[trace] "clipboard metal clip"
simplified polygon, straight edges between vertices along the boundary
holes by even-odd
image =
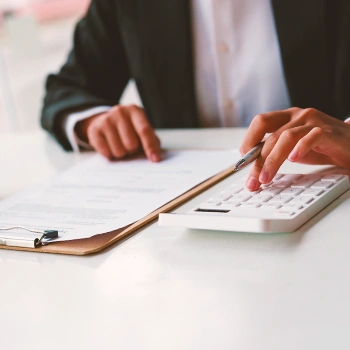
[[[21,226],[13,226],[9,227],[0,228],[0,232],[3,231],[8,231],[16,229],[21,229],[29,232],[36,233],[40,235],[39,237],[30,237],[23,235],[4,235],[0,233],[0,245],[16,247],[29,248],[36,248],[42,245],[43,239],[53,239],[58,237],[58,230],[43,230],[45,231],[39,230],[31,229]]]

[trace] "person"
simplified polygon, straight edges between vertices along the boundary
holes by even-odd
[[[48,77],[41,121],[44,128],[54,135],[66,150],[91,147],[109,159],[120,158],[143,149],[147,157],[154,162],[161,161],[159,140],[152,128],[172,128],[230,126],[249,126],[240,149],[244,154],[269,134],[260,156],[254,164],[247,181],[249,190],[256,190],[262,183],[269,183],[285,160],[315,164],[331,164],[350,168],[350,125],[346,119],[350,112],[350,1],[274,0],[175,0],[93,0],[86,15],[78,24],[75,31],[73,48],[66,63],[59,72]],[[131,78],[135,80],[144,107],[119,105],[119,100],[126,85]]]

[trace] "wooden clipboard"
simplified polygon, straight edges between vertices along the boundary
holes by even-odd
[[[28,248],[5,246],[0,246],[0,249],[26,251],[42,253],[47,253],[73,255],[83,256],[100,252],[106,250],[136,233],[144,226],[158,219],[158,215],[172,210],[192,198],[214,185],[226,178],[234,173],[234,167],[232,166],[207,180],[188,191],[140,220],[126,227],[110,232],[96,235],[89,238],[75,240],[56,242],[50,243],[37,248]]]

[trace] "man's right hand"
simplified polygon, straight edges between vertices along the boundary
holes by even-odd
[[[107,112],[100,114],[78,122],[75,128],[78,137],[82,140],[89,143],[95,150],[110,160],[123,158],[128,155],[132,155],[143,149],[148,159],[153,162],[159,162],[161,158],[160,140],[156,135],[147,118],[143,109],[134,105],[125,106],[117,105]]]

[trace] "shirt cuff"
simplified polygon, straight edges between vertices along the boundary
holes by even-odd
[[[348,117],[348,118],[344,120],[344,122],[349,123],[350,121],[350,117]]]
[[[78,152],[82,149],[93,149],[90,145],[82,140],[78,137],[75,131],[75,127],[78,122],[86,119],[95,115],[103,113],[109,111],[111,108],[111,106],[99,106],[82,111],[73,113],[69,115],[66,120],[65,127],[65,131],[69,142],[74,152]]]

